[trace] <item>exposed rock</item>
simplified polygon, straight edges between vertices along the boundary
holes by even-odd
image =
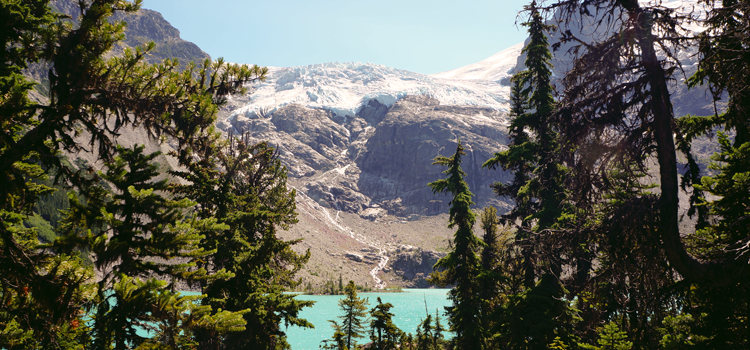
[[[390,266],[397,275],[401,276],[404,280],[411,281],[410,287],[424,288],[430,286],[426,279],[433,270],[433,267],[438,260],[446,255],[432,251],[403,251],[392,256]]]
[[[156,45],[154,49],[150,51],[145,60],[150,63],[160,62],[167,58],[178,58],[183,67],[188,62],[193,61],[201,63],[206,59],[210,59],[209,55],[200,49],[196,44],[181,39],[179,30],[173,26],[158,12],[142,8],[134,13],[117,12],[111,17],[110,21],[124,20],[127,24],[124,41],[117,44],[108,55],[113,56],[121,55],[125,48],[132,48],[153,41]],[[49,3],[54,9],[71,17],[76,23],[80,15],[80,10],[76,1],[70,0],[58,0]]]
[[[380,208],[366,208],[359,213],[359,216],[365,219],[372,221],[376,221],[381,218],[387,214],[387,210]]]
[[[367,104],[362,106],[358,114],[358,116],[365,120],[369,124],[373,126],[377,126],[385,117],[388,111],[388,107],[373,99],[368,102]]]
[[[508,142],[504,126],[499,120],[500,113],[487,109],[451,106],[440,106],[437,100],[424,96],[408,96],[394,105],[366,143],[367,153],[358,159],[357,163],[362,172],[358,185],[362,192],[377,202],[383,202],[388,211],[398,215],[418,214],[432,215],[448,211],[447,201],[429,203],[433,200],[443,200],[443,195],[435,196],[426,184],[441,178],[443,169],[431,164],[437,155],[450,156],[454,153],[459,138],[465,147],[467,155],[463,159],[462,167],[468,175],[466,179],[476,197],[475,201],[478,205],[497,204],[489,185],[495,181],[509,180],[500,172],[482,169],[481,165],[496,152],[502,150]]]
[[[362,262],[364,259],[363,255],[362,255],[355,253],[350,252],[346,252],[344,256],[349,259],[358,262]]]
[[[357,214],[373,222],[387,213],[403,217],[411,215],[434,215],[447,212],[449,197],[442,195],[434,195],[427,184],[442,177],[442,168],[431,164],[437,155],[449,156],[453,154],[459,138],[468,150],[462,165],[478,206],[492,204],[502,210],[509,205],[499,201],[489,187],[492,182],[510,180],[503,172],[481,169],[481,165],[508,142],[502,113],[486,108],[439,105],[439,101],[425,96],[406,96],[389,109],[375,100],[368,100],[357,116],[340,120],[332,111],[310,108],[293,104],[282,107],[274,112],[261,115],[254,111],[233,114],[220,126],[234,133],[249,132],[253,141],[267,140],[278,148],[282,160],[289,169],[291,176],[299,179],[302,191],[316,202],[328,208]],[[376,204],[381,210],[371,209]]]
[[[321,200],[327,204],[324,206],[339,210],[354,213],[358,213],[365,208],[366,204],[370,201],[367,197],[351,189],[339,186],[327,186],[323,183],[316,183],[308,183],[307,188],[307,194],[317,202],[321,204]]]

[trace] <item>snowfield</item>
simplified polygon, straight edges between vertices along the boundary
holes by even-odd
[[[486,75],[500,79],[488,80],[480,78],[468,78],[458,73],[431,76],[370,63],[349,62],[345,63],[328,63],[286,68],[269,67],[269,76],[266,81],[253,86],[247,95],[233,97],[243,101],[244,105],[234,110],[229,118],[241,115],[251,119],[270,113],[289,104],[298,104],[312,108],[319,108],[331,111],[340,117],[354,117],[362,106],[374,100],[389,107],[406,95],[427,95],[438,100],[444,105],[455,105],[491,108],[500,111],[507,111],[508,105],[509,87],[500,84],[499,80],[510,75],[506,72],[514,67],[509,62],[515,62],[519,49],[508,49],[490,58],[504,63],[500,65],[487,65]],[[501,54],[506,56],[496,59]]]
[[[519,43],[508,48],[482,61],[453,70],[432,75],[437,78],[465,80],[478,80],[499,81],[511,77],[512,71],[515,67],[519,56],[524,46],[524,43]]]

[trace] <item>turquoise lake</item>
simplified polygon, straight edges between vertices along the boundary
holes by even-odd
[[[358,293],[358,297],[369,298],[369,310],[377,304],[377,297],[381,298],[383,302],[390,303],[395,306],[390,310],[394,315],[393,320],[397,327],[406,332],[414,334],[419,323],[426,317],[425,308],[425,301],[430,314],[434,315],[436,311],[440,312],[442,324],[447,328],[447,320],[444,314],[444,306],[450,306],[447,293],[450,289],[404,289],[404,293]],[[300,313],[300,317],[304,318],[311,322],[316,327],[312,329],[305,329],[297,327],[289,327],[286,331],[289,343],[293,350],[318,350],[322,340],[332,338],[333,330],[328,320],[335,320],[340,323],[337,317],[342,314],[337,302],[344,297],[340,295],[333,296],[327,295],[298,295],[299,300],[306,300],[317,301],[312,308],[306,308]],[[359,344],[369,342],[369,337],[358,339]]]

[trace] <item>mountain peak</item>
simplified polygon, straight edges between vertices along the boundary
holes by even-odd
[[[484,60],[456,69],[444,72],[433,74],[432,77],[447,79],[466,80],[477,80],[500,81],[510,77],[517,63],[517,59],[521,53],[525,43],[519,43],[508,48]]]

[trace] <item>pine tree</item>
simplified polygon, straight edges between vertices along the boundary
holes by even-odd
[[[614,322],[609,322],[598,330],[599,338],[597,342],[600,346],[594,346],[586,344],[580,344],[584,349],[595,350],[629,350],[633,348],[633,343],[627,340],[627,336],[626,332],[620,330],[619,326]]]
[[[279,160],[275,150],[266,143],[251,144],[246,134],[242,140],[231,137],[226,149],[206,147],[198,160],[190,164],[187,171],[172,173],[189,181],[190,185],[172,186],[173,192],[189,198],[198,198],[201,210],[197,213],[199,217],[216,219],[227,227],[222,230],[206,230],[202,247],[213,252],[203,263],[216,269],[225,269],[233,276],[202,283],[203,292],[207,295],[206,304],[218,309],[233,311],[250,310],[243,315],[248,324],[245,330],[228,335],[221,340],[218,334],[209,332],[199,336],[203,349],[214,349],[220,346],[272,349],[286,343],[286,337],[281,328],[281,323],[303,327],[313,327],[310,323],[298,317],[300,310],[314,302],[297,300],[295,295],[284,294],[285,290],[295,288],[300,282],[293,278],[309,258],[309,251],[305,254],[297,254],[291,247],[300,240],[284,241],[277,236],[277,228],[287,228],[296,221],[295,191],[288,189],[286,182],[286,169]]]
[[[71,195],[71,207],[64,219],[60,231],[62,237],[53,245],[61,252],[72,252],[75,248],[90,251],[95,258],[94,265],[104,277],[97,283],[94,316],[92,326],[94,342],[92,348],[105,349],[112,345],[117,349],[125,349],[131,344],[142,344],[147,338],[137,335],[137,328],[146,323],[163,321],[155,315],[168,315],[156,311],[174,308],[190,309],[185,298],[178,304],[178,295],[173,292],[176,283],[210,278],[204,269],[196,267],[195,261],[209,254],[198,246],[202,237],[197,232],[199,228],[221,229],[213,220],[186,220],[181,213],[195,204],[187,199],[176,201],[163,197],[168,186],[167,179],[156,181],[159,171],[153,160],[161,153],[143,154],[143,146],[126,149],[118,146],[118,155],[113,162],[105,165],[107,170],[97,175],[112,186],[110,191],[96,185],[81,187],[85,205]],[[188,335],[191,330],[182,328],[189,313],[173,314],[170,333],[174,335],[184,332]],[[210,328],[220,330],[221,326],[206,324]],[[170,341],[177,347],[175,337],[170,337]],[[83,235],[91,227],[97,229]],[[158,276],[161,280],[148,276]]]
[[[576,339],[573,335],[573,327],[577,319],[575,311],[564,298],[566,291],[554,275],[544,274],[535,286],[520,293],[509,296],[510,300],[500,311],[503,315],[499,319],[497,342],[513,349],[544,349],[558,338],[566,344],[573,344]]]
[[[551,55],[546,35],[554,28],[546,23],[534,0],[526,9],[529,13],[529,21],[522,24],[528,27],[530,41],[523,51],[527,55],[525,63],[527,69],[516,74],[513,78],[511,113],[513,117],[509,130],[511,142],[507,151],[497,153],[482,166],[492,169],[499,168],[514,171],[514,181],[509,184],[493,184],[497,195],[514,199],[515,205],[511,211],[503,216],[504,220],[516,225],[517,244],[522,247],[524,284],[525,288],[533,288],[539,263],[536,257],[536,233],[540,233],[544,230],[557,227],[559,221],[569,209],[565,201],[564,177],[565,173],[561,157],[562,151],[558,134],[560,127],[557,120],[553,117],[555,106],[551,81]],[[546,267],[559,270],[559,263],[553,262]]]
[[[436,310],[433,327],[433,316],[428,314],[417,328],[415,349],[419,350],[440,350],[445,348],[447,344],[442,333],[445,331],[440,321],[439,313]]]
[[[566,26],[575,26],[590,20],[593,25],[618,22],[617,26],[599,38],[595,44],[576,45],[577,56],[563,81],[565,92],[558,115],[564,122],[563,136],[566,143],[577,145],[575,168],[577,172],[572,178],[581,208],[601,200],[601,196],[609,192],[609,182],[605,181],[608,171],[619,166],[627,166],[626,171],[646,169],[650,161],[658,163],[659,183],[658,205],[654,208],[658,216],[658,225],[652,235],[658,235],[658,248],[662,250],[670,266],[685,279],[703,284],[726,285],[746,280],[745,264],[730,256],[719,259],[705,260],[694,254],[684,240],[688,235],[680,230],[680,177],[678,173],[677,142],[688,142],[691,137],[721,126],[736,129],[742,135],[747,118],[687,118],[685,122],[676,121],[668,84],[679,70],[681,63],[675,53],[688,44],[684,26],[690,19],[675,11],[662,12],[658,5],[622,0],[614,1],[594,0],[586,3],[586,10],[579,2],[560,1],[553,4]],[[720,6],[708,12],[707,30],[703,36],[698,76],[691,79],[694,83],[705,79],[719,91],[728,91],[732,84],[738,107],[746,103],[747,98],[742,98],[747,79],[747,65],[741,62],[746,53],[747,26],[739,25],[737,21],[745,21],[744,1],[727,1],[728,9]],[[562,41],[577,42],[574,31],[562,30]],[[645,200],[649,193],[633,199],[632,203]],[[584,20],[571,20],[586,15]],[[709,7],[718,2],[709,1]],[[611,134],[604,130],[617,130]]]
[[[546,35],[553,27],[544,23],[544,19],[540,13],[534,0],[527,8],[529,15],[529,21],[522,24],[528,27],[530,43],[521,51],[527,55],[525,63],[527,69],[516,74],[513,79],[511,115],[514,116],[508,131],[511,141],[508,151],[497,153],[482,166],[493,169],[499,166],[506,170],[513,170],[515,174],[514,182],[510,185],[496,184],[494,186],[498,195],[511,197],[517,203],[516,208],[505,217],[513,220],[517,218],[530,223],[532,219],[536,224],[536,232],[551,227],[560,215],[562,186],[559,171],[559,145],[557,139],[558,130],[552,117],[555,106],[551,81],[551,55]]]
[[[401,336],[402,331],[393,323],[392,318],[395,315],[389,311],[394,306],[390,303],[383,303],[379,296],[377,299],[378,304],[374,308],[370,310],[371,320],[371,327],[370,338],[374,344],[374,349],[385,350],[395,349]]]
[[[4,278],[0,283],[3,299],[0,309],[0,323],[6,331],[0,338],[2,348],[15,348],[22,344],[31,348],[65,347],[91,347],[91,331],[120,338],[105,346],[139,343],[142,339],[131,332],[129,326],[121,329],[108,329],[103,325],[113,309],[99,313],[91,330],[81,311],[84,305],[103,305],[103,298],[119,298],[114,291],[102,294],[102,286],[90,283],[92,273],[80,255],[87,246],[104,255],[92,255],[94,266],[114,265],[114,272],[106,276],[112,287],[128,293],[135,288],[134,300],[150,302],[139,306],[155,305],[168,286],[149,279],[144,274],[163,274],[175,279],[197,279],[201,270],[190,270],[191,256],[186,257],[187,263],[170,266],[152,261],[138,261],[135,256],[158,256],[166,260],[199,252],[190,248],[197,240],[196,228],[180,220],[181,212],[189,203],[168,200],[148,187],[135,188],[145,180],[122,174],[108,174],[112,180],[130,181],[132,186],[120,187],[112,194],[98,175],[90,176],[92,169],[79,169],[62,159],[60,153],[94,152],[104,163],[116,164],[116,139],[123,128],[140,127],[151,136],[171,138],[178,143],[180,159],[183,163],[193,155],[190,149],[210,135],[217,108],[227,94],[242,90],[242,84],[264,78],[267,70],[207,61],[199,66],[188,64],[183,71],[175,59],[152,65],[142,62],[154,44],[126,51],[121,57],[104,58],[121,39],[125,23],[108,19],[116,11],[134,12],[140,7],[140,1],[101,0],[76,2],[82,7],[75,25],[50,11],[49,0],[0,2],[0,40],[6,48],[0,56],[0,106],[3,135],[0,141],[0,230],[0,268]],[[41,245],[36,231],[23,226],[39,199],[53,192],[52,188],[41,183],[53,170],[56,184],[78,191],[88,201],[70,212],[82,214],[78,223],[70,219],[64,231],[65,239],[52,245]],[[146,316],[141,310],[124,310],[129,303],[123,293],[121,311],[126,323]],[[31,66],[44,72],[45,79],[38,86],[20,73]],[[47,99],[31,103],[27,93],[36,86]],[[203,310],[205,326],[210,328],[212,313]],[[122,208],[124,202],[138,205],[132,208]],[[122,245],[132,244],[134,250],[128,251]],[[106,229],[113,239],[102,233]]]
[[[497,209],[492,206],[484,208],[480,215],[480,224],[484,234],[482,238],[484,245],[481,252],[481,271],[477,279],[480,287],[479,292],[479,300],[481,301],[480,318],[482,324],[482,328],[485,332],[483,338],[488,342],[484,348],[492,348],[491,342],[492,336],[491,331],[494,327],[492,316],[496,309],[500,307],[504,301],[503,284],[510,284],[502,270],[507,262],[503,257],[503,251],[505,248],[500,236],[498,224]]]
[[[476,279],[480,271],[480,261],[475,252],[484,245],[473,233],[473,228],[475,221],[475,215],[471,209],[473,195],[464,179],[465,174],[461,168],[461,156],[465,154],[459,139],[455,153],[452,157],[437,156],[433,164],[449,167],[444,172],[447,178],[428,183],[434,193],[448,193],[452,194],[451,206],[449,214],[449,228],[457,228],[453,240],[453,250],[435,264],[435,269],[446,269],[439,277],[441,283],[455,286],[448,294],[454,306],[446,307],[449,317],[450,328],[457,336],[452,340],[457,349],[481,349],[482,339],[482,331],[479,319],[480,313],[479,286]]]
[[[345,340],[346,349],[355,349],[351,346],[357,342],[353,339],[364,337],[366,330],[365,324],[367,316],[367,310],[368,298],[357,298],[357,290],[353,281],[350,281],[345,288],[345,298],[341,299],[338,303],[343,315],[338,318],[342,320],[339,328],[337,322],[331,321],[339,332],[343,333]]]
[[[334,329],[334,333],[331,340],[326,339],[321,341],[321,349],[338,350],[348,350],[346,343],[346,334],[342,330],[341,326],[337,322],[333,320],[329,320],[329,321]]]
[[[436,309],[435,318],[435,324],[433,334],[433,345],[434,349],[441,349],[445,348],[446,342],[444,338],[443,333],[446,329],[442,326],[440,315]]]
[[[416,350],[435,350],[433,338],[434,338],[432,322],[432,316],[428,314],[426,318],[421,322],[416,331]]]

